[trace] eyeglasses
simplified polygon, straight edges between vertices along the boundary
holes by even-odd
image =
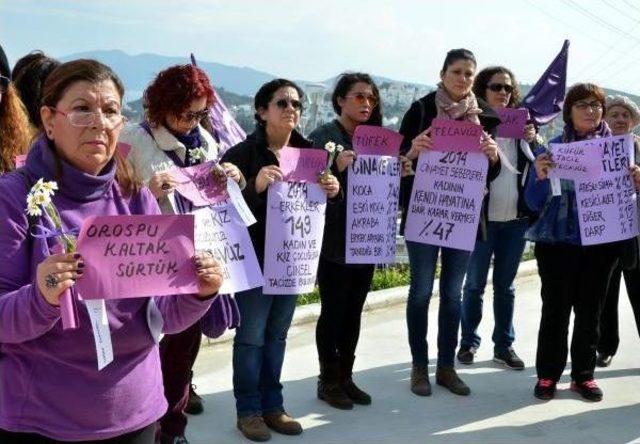
[[[348,95],[345,97],[350,97],[354,99],[354,100],[357,104],[362,105],[368,102],[372,107],[376,107],[378,103],[378,99],[375,96],[362,93],[355,93],[351,94],[346,94]]]
[[[205,108],[205,109],[198,111],[194,112],[190,111],[184,113],[180,115],[180,119],[187,122],[200,121],[207,117],[209,114],[209,108]]]
[[[512,85],[496,83],[491,83],[493,84],[488,84],[487,87],[488,89],[494,92],[499,92],[504,89],[505,93],[510,95],[513,91],[513,87]]]
[[[278,108],[283,110],[285,109],[290,105],[296,110],[301,110],[303,109],[303,105],[301,101],[294,99],[280,99],[275,102],[275,104]]]
[[[107,124],[106,126],[110,128],[114,128],[121,124],[124,124],[127,120],[127,118],[118,112],[113,112],[107,111],[106,113],[89,111],[73,111],[67,113],[53,107],[48,107],[53,111],[62,115],[68,119],[72,126],[79,127],[86,127],[93,126],[101,116],[105,119]]]
[[[2,76],[0,74],[0,94],[3,93],[5,93],[7,91],[9,86],[10,80],[8,77]]]
[[[590,102],[582,101],[577,101],[573,106],[577,109],[583,111],[588,109],[589,108],[595,112],[599,111],[603,109],[603,106],[601,102],[597,101]]]

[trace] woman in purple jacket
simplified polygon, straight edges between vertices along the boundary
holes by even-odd
[[[148,189],[137,186],[115,149],[124,120],[121,110],[124,89],[120,80],[107,66],[93,60],[77,60],[60,65],[48,78],[44,87],[41,113],[44,131],[30,150],[25,168],[0,178],[0,218],[4,221],[0,232],[0,332],[0,440],[3,444],[77,442],[153,444],[156,422],[166,411],[157,345],[147,320],[149,315],[162,316],[164,333],[176,333],[188,327],[206,312],[223,279],[213,258],[199,254],[194,257],[200,292],[193,295],[107,300],[106,305],[114,355],[113,363],[98,372],[90,319],[83,302],[78,301],[80,327],[74,331],[62,329],[59,304],[61,293],[81,279],[85,266],[79,254],[53,254],[49,247],[58,240],[34,238],[29,234],[30,223],[25,212],[27,192],[38,178],[57,182],[59,189],[52,198],[66,231],[80,227],[83,220],[92,215],[160,214],[158,205]]]

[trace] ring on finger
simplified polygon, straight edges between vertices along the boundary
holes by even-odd
[[[56,288],[58,284],[58,280],[56,276],[52,274],[49,274],[45,276],[45,285],[46,287],[51,289]]]

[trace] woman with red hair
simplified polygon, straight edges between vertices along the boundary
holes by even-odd
[[[131,146],[128,158],[138,178],[147,185],[157,200],[163,213],[169,214],[184,213],[191,210],[191,204],[174,191],[176,183],[167,172],[173,168],[192,166],[218,158],[218,146],[213,138],[199,123],[209,115],[209,109],[214,102],[214,91],[205,72],[194,65],[177,65],[160,72],[144,92],[145,121],[141,124],[127,127],[119,140]],[[196,395],[191,384],[192,368],[197,356],[202,335],[200,323],[196,323],[182,333],[165,335],[160,343],[160,351],[165,395],[169,404],[167,413],[160,421],[162,434],[161,443],[186,444],[185,431],[187,423],[185,412],[193,414],[201,413],[203,409],[200,397]],[[239,182],[244,181],[238,168],[228,162],[221,165],[228,176]]]

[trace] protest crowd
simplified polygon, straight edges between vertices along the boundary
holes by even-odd
[[[255,130],[246,136],[224,106],[206,73],[193,63],[168,67],[156,75],[144,92],[145,118],[138,124],[123,117],[124,84],[109,66],[87,58],[62,63],[36,50],[10,66],[0,47],[0,394],[0,444],[81,443],[186,444],[187,414],[200,414],[204,407],[191,382],[203,334],[214,338],[233,328],[233,386],[239,431],[250,441],[268,441],[272,432],[300,436],[303,427],[285,408],[281,379],[287,336],[299,296],[318,286],[322,308],[316,327],[318,362],[317,398],[339,410],[372,403],[372,394],[357,384],[353,371],[363,309],[377,265],[394,263],[397,233],[405,237],[410,270],[406,317],[412,367],[408,389],[419,397],[431,396],[431,379],[460,397],[473,392],[455,371],[456,364],[471,365],[482,340],[477,331],[483,317],[483,296],[492,265],[494,361],[514,371],[526,368],[514,347],[515,279],[527,240],[534,244],[542,298],[533,396],[551,401],[571,353],[571,389],[589,402],[604,398],[594,376],[595,368],[609,366],[618,349],[618,293],[623,276],[640,334],[640,267],[636,192],[640,185],[640,144],[633,131],[640,123],[640,108],[626,96],[607,96],[599,85],[581,82],[566,89],[568,41],[527,96],[523,98],[513,70],[499,65],[480,69],[472,51],[454,48],[445,55],[437,89],[411,104],[397,133],[383,127],[383,109],[377,83],[366,73],[346,72],[338,77],[331,99],[336,118],[305,135],[297,129],[305,104],[304,91],[293,81],[278,78],[262,85],[255,95]],[[435,376],[429,374],[428,310],[435,281],[440,283]],[[561,134],[546,142],[537,131],[556,117],[565,122]]]

